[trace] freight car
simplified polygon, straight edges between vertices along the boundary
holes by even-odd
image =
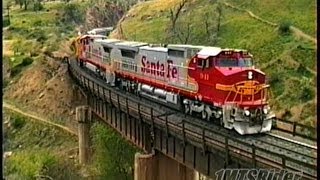
[[[168,45],[155,45],[139,42],[125,41],[114,39],[109,39],[105,36],[99,35],[84,35],[77,38],[76,42],[77,56],[77,60],[80,66],[84,66],[95,72],[111,86],[115,86],[138,95],[151,99],[155,101],[180,110],[188,114],[198,114],[203,119],[209,121],[213,120],[217,121],[224,127],[230,129],[234,129],[240,134],[251,134],[267,132],[271,130],[272,120],[275,116],[270,109],[268,102],[268,86],[265,74],[253,66],[253,58],[251,54],[245,50],[237,49],[224,49],[217,47],[172,44]]]

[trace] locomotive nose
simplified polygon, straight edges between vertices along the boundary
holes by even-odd
[[[244,80],[257,80],[257,81],[262,83],[263,82],[264,82],[265,77],[264,73],[263,73],[260,71],[256,69],[249,69],[245,70],[241,71],[243,72],[236,73],[236,75],[240,75],[243,79]]]
[[[235,83],[242,81],[254,80],[259,82],[261,83],[265,83],[265,74],[261,71],[258,69],[250,68],[246,68],[235,67],[231,68],[219,68],[218,71],[223,74],[224,77],[226,77],[228,81]]]

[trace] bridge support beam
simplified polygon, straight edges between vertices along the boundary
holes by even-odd
[[[80,164],[87,164],[89,160],[90,146],[90,141],[89,143],[90,137],[90,129],[91,113],[91,109],[87,106],[81,106],[76,108],[76,119],[78,123],[78,132],[79,152],[79,160]]]
[[[198,175],[194,170],[187,167],[168,157],[158,152],[155,153],[148,154],[144,154],[136,153],[135,158],[134,180],[159,180],[163,179],[170,180],[198,180]]]

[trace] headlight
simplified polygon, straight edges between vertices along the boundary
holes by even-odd
[[[269,106],[265,106],[263,109],[263,113],[266,114],[267,114],[270,108]]]
[[[245,116],[249,116],[250,115],[250,111],[248,110],[244,110],[244,114]]]
[[[222,114],[222,111],[219,110],[219,112],[218,110],[216,114],[215,112],[215,118],[220,118]]]
[[[253,79],[253,73],[254,72],[250,71],[248,73],[248,78],[249,80]]]

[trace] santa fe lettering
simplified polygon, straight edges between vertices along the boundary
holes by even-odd
[[[151,62],[147,60],[145,56],[142,56],[141,63],[142,63],[141,72],[147,74],[152,74],[152,75],[164,77],[165,75],[165,65],[160,63],[158,60],[155,64],[155,62]],[[173,67],[173,61],[171,60],[167,60],[167,65],[168,63],[167,70],[167,78],[177,78],[178,71],[176,67]]]

